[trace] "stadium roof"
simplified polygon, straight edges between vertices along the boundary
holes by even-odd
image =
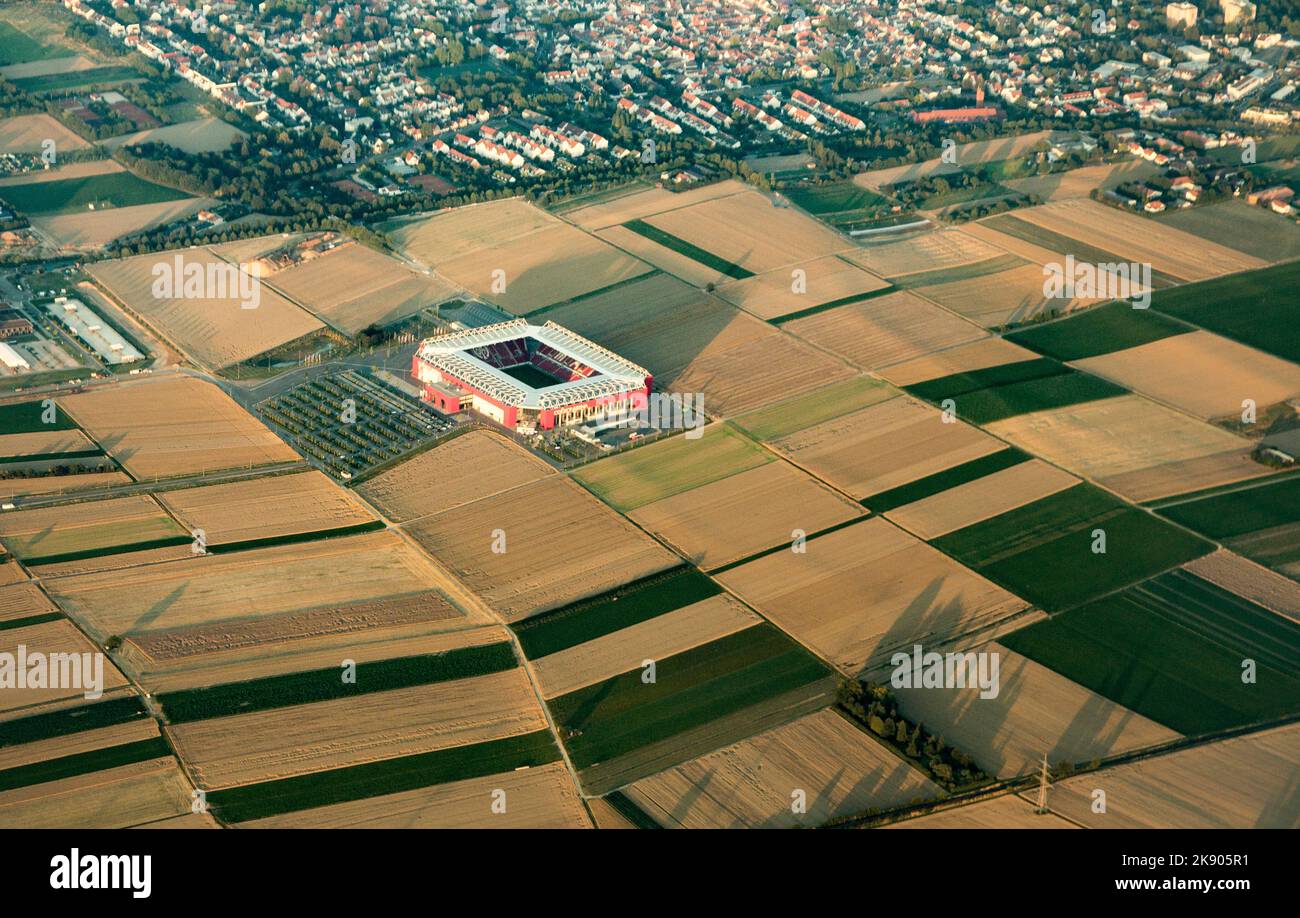
[[[419,347],[418,357],[505,405],[536,409],[555,408],[599,398],[610,397],[643,388],[649,375],[648,371],[591,341],[551,321],[537,327],[521,318],[426,339]],[[531,387],[474,355],[471,350],[523,338],[532,338],[597,371],[600,375],[539,388]]]

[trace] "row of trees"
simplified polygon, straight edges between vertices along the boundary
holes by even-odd
[[[837,699],[839,706],[857,721],[926,771],[936,782],[949,791],[962,789],[991,780],[970,757],[946,744],[943,739],[928,732],[923,725],[912,723],[900,713],[895,699],[886,687],[878,683],[847,679],[840,684]]]

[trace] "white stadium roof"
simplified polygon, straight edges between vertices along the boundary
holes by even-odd
[[[615,396],[644,387],[648,371],[591,341],[550,321],[539,327],[521,318],[447,334],[424,340],[417,355],[432,366],[447,373],[504,404],[533,409],[555,408],[599,398]],[[569,382],[560,382],[541,388],[533,388],[475,356],[471,350],[522,338],[532,338],[597,371],[599,375]]]

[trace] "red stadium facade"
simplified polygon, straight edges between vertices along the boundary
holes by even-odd
[[[594,418],[623,416],[644,409],[654,381],[645,369],[550,321],[540,327],[519,319],[425,339],[412,360],[412,374],[420,385],[423,398],[445,414],[472,410],[512,430],[546,430],[583,423]]]

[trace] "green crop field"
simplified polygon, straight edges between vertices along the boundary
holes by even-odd
[[[811,213],[818,215],[855,211],[887,204],[888,199],[851,181],[844,181],[832,183],[787,189],[784,193],[792,202]]]
[[[873,512],[883,513],[979,479],[1028,460],[1029,456],[1017,449],[1011,447],[925,477],[907,484],[868,497],[861,502]]]
[[[149,739],[46,760],[0,771],[0,791],[8,790],[96,772],[134,763],[171,756],[171,748],[161,736]]]
[[[773,461],[775,457],[725,423],[704,429],[703,435],[692,438],[683,434],[583,466],[573,476],[608,503],[621,510],[627,511]]]
[[[0,197],[14,209],[25,214],[35,216],[89,211],[92,204],[96,210],[178,200],[188,197],[184,192],[146,181],[128,172],[119,172],[83,177],[0,187]]]
[[[140,71],[128,66],[106,66],[35,77],[18,78],[12,81],[16,86],[24,91],[39,95],[56,92],[65,93],[70,91],[114,88],[131,81],[142,81],[146,78]]]
[[[818,680],[828,675],[825,665],[766,622],[657,662],[655,681],[647,685],[639,668],[555,699],[548,702],[576,767],[582,769],[617,757]]]
[[[330,700],[484,675],[514,668],[517,664],[511,645],[506,642],[455,649],[444,653],[413,656],[356,664],[355,683],[342,682],[340,667],[334,667],[262,678],[254,680],[165,694],[159,698],[170,723],[179,723]]]
[[[983,424],[1023,414],[1108,398],[1128,393],[1123,387],[1091,375],[1066,368],[1066,372],[970,391],[953,396],[958,417],[973,423]]]
[[[786,189],[783,193],[796,205],[812,214],[825,217],[850,212],[872,211],[890,204],[889,199],[851,181],[841,181],[832,183]]]
[[[1300,521],[1300,476],[1286,476],[1258,486],[1249,486],[1189,501],[1162,506],[1157,512],[1212,539],[1221,540]]]
[[[545,765],[561,758],[548,730],[446,749],[210,792],[207,798],[219,815],[228,822],[241,822],[301,810],[402,792],[449,782],[508,772],[521,768]]]
[[[674,235],[638,219],[623,224],[624,227],[659,244],[721,273],[726,276],[738,279],[753,277],[754,273],[740,266],[725,260]]]
[[[1049,612],[1073,606],[1167,570],[1214,550],[1213,544],[1177,528],[1090,485],[1082,484],[936,539],[932,544],[986,577]],[[1105,553],[1093,552],[1098,529],[1105,534]]]
[[[55,405],[51,423],[47,424],[42,421],[46,406],[41,400],[0,406],[0,433],[27,433],[48,430],[68,430],[77,429],[77,425],[71,420],[61,408]]]
[[[787,399],[739,416],[732,423],[759,440],[768,441],[784,437],[815,425],[882,402],[899,395],[898,391],[882,381],[862,376],[827,386],[809,393]]]
[[[694,568],[683,566],[669,572],[652,576],[593,598],[580,601],[552,612],[526,619],[513,626],[526,657],[536,659],[592,640],[717,595],[722,590],[715,582]]]
[[[61,49],[47,47],[39,41],[20,29],[8,23],[0,21],[0,66],[27,63],[57,56],[65,52]]]
[[[1228,276],[1158,292],[1154,295],[1151,308],[1289,360],[1300,361],[1300,261]]]
[[[1046,358],[1022,360],[976,370],[967,371],[906,386],[908,392],[920,398],[935,402],[984,389],[1051,377],[1070,374],[1070,368],[1054,360]]]
[[[0,723],[0,748],[53,738],[116,725],[149,716],[140,698],[133,695],[106,700],[91,704],[39,714]]]
[[[1265,565],[1280,567],[1300,561],[1300,477],[1288,475],[1266,483],[1214,494],[1187,502],[1161,505],[1157,510],[1161,515],[1216,540]]]
[[[999,638],[1009,648],[1126,707],[1182,733],[1193,735],[1279,717],[1300,710],[1300,625],[1179,569]],[[1257,665],[1254,683],[1243,682],[1243,663],[1248,658]]]
[[[1068,318],[1005,335],[1007,340],[1062,361],[1080,360],[1134,347],[1195,330],[1182,323],[1148,309],[1135,309],[1130,304],[1116,302],[1106,304],[1074,314]]]

